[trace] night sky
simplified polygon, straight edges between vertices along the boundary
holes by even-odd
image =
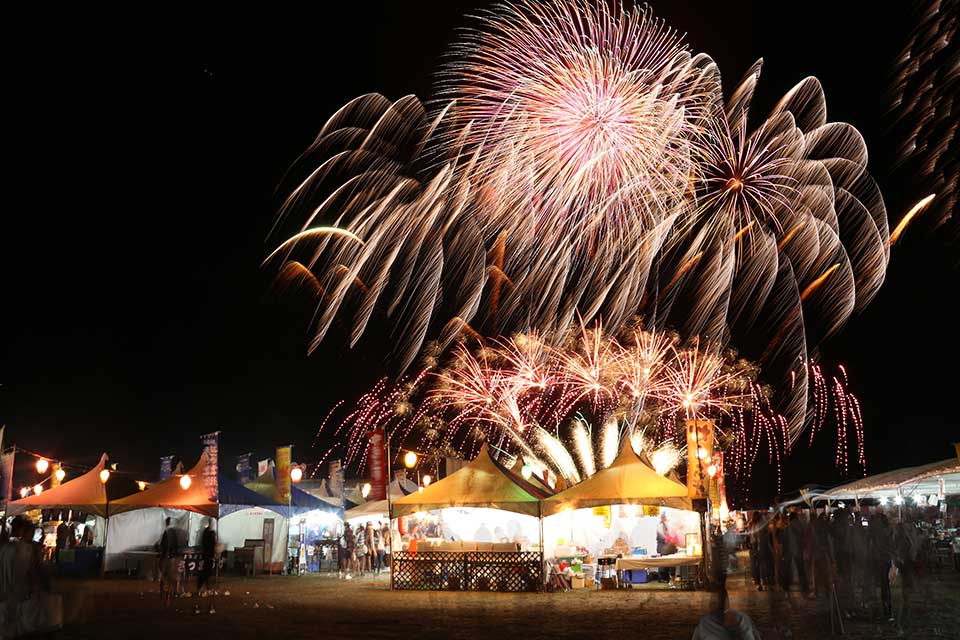
[[[340,3],[270,15],[258,11],[140,15],[73,13],[27,17],[7,28],[16,33],[6,79],[8,194],[3,221],[0,422],[7,424],[7,442],[79,465],[90,465],[105,450],[122,470],[146,477],[157,475],[159,455],[174,454],[190,465],[199,453],[201,433],[222,429],[223,465],[232,470],[233,455],[250,450],[265,458],[276,444],[294,443],[294,460],[317,460],[329,441],[310,448],[322,418],[338,399],[354,399],[384,372],[376,349],[349,350],[332,341],[307,358],[309,313],[293,301],[270,292],[271,276],[259,268],[281,195],[275,192],[286,170],[336,108],[361,93],[380,92],[393,100],[411,92],[429,99],[437,63],[477,2]],[[896,140],[887,134],[885,91],[892,65],[912,23],[908,7],[894,9],[868,2],[722,3],[699,1],[653,3],[653,10],[718,62],[728,90],[758,56],[766,60],[755,103],[764,112],[805,75],[818,75],[825,88],[830,119],[851,122],[865,135],[893,225],[924,194],[906,175],[891,175]],[[958,347],[955,305],[960,286],[955,244],[919,220],[893,250],[887,281],[874,302],[822,348],[824,363],[844,363],[864,407],[870,472],[947,458],[960,434],[955,417]],[[785,464],[784,488],[839,481],[833,467],[834,434],[826,431],[811,451],[804,445]],[[755,494],[770,493],[761,478]]]

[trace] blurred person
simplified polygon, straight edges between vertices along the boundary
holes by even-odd
[[[56,558],[59,562],[59,552],[70,548],[71,529],[66,521],[61,520],[56,529],[56,542],[55,546],[56,552]]]
[[[373,571],[376,558],[376,542],[374,536],[374,529],[371,522],[367,521],[364,533],[366,552],[366,557],[365,562],[367,571]]]
[[[788,541],[786,548],[788,554],[785,558],[785,562],[788,567],[788,573],[791,580],[795,574],[799,582],[801,593],[806,594],[810,591],[807,575],[807,530],[805,524],[796,511],[792,511],[788,517],[788,526],[785,530],[785,537]]]
[[[730,639],[743,640],[760,640],[760,636],[756,626],[749,616],[733,609],[729,608],[728,595],[724,587],[713,593],[711,597],[711,612],[701,617],[692,636],[692,640],[726,640]]]
[[[919,549],[919,542],[916,528],[913,523],[901,520],[896,526],[893,534],[894,548],[894,554],[902,581],[901,598],[898,617],[901,628],[905,620],[905,616],[909,610],[911,598],[914,592],[916,571],[916,565]]]
[[[197,596],[198,598],[205,594],[209,589],[209,580],[215,569],[216,558],[217,536],[216,532],[212,524],[212,520],[208,518],[206,522],[206,526],[201,535],[201,539],[200,543],[202,560],[201,565],[197,574]],[[195,612],[199,613],[199,602],[195,604]],[[213,611],[213,605],[212,599],[209,606],[211,614]]]
[[[666,555],[669,551],[669,539],[673,537],[673,532],[666,513],[662,512],[660,515],[660,520],[657,526],[656,533],[656,553],[659,555]],[[668,582],[673,578],[674,570],[671,566],[659,569],[660,582]]]
[[[829,529],[826,514],[822,513],[817,513],[811,525],[813,541],[814,583],[814,595],[818,596],[822,593],[829,596],[830,584],[830,561],[831,555],[830,550]]]
[[[373,529],[375,557],[375,569],[377,574],[384,570],[385,566],[385,541],[383,535],[383,530],[381,525],[378,521],[376,528]]]
[[[889,574],[894,559],[893,533],[885,513],[874,514],[870,522],[868,534],[868,547],[867,564],[871,567],[874,584],[871,591],[879,587],[883,614],[889,621],[893,621]]]
[[[179,547],[176,530],[172,525],[172,519],[168,517],[165,521],[165,527],[158,545],[161,601],[169,606],[181,589],[181,581],[180,560],[178,556]]]
[[[346,524],[344,531],[344,546],[346,553],[346,572],[345,579],[349,580],[352,579],[352,574],[355,568],[355,560],[356,540],[353,529],[350,524]]]
[[[766,576],[764,562],[766,559],[761,549],[761,545],[765,542],[768,544],[770,540],[761,534],[761,530],[765,530],[765,523],[761,521],[760,512],[755,511],[751,515],[746,528],[747,533],[751,575],[755,585],[759,591],[763,591],[763,586]]]

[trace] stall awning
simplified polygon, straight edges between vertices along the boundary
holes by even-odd
[[[903,468],[872,475],[834,488],[824,492],[814,498],[816,500],[831,500],[865,498],[880,498],[901,495],[907,497],[915,495],[935,495],[939,492],[941,479],[946,496],[960,494],[960,461],[955,457],[925,465]]]
[[[393,501],[391,517],[395,518],[417,512],[453,507],[471,507],[492,508],[535,516],[539,515],[539,500],[521,487],[498,465],[493,461],[485,444],[476,458],[472,462],[450,475],[417,492]]]
[[[658,474],[637,455],[627,440],[618,456],[611,464],[578,484],[543,501],[543,515],[547,516],[567,510],[618,504],[641,504],[656,505],[689,510],[691,506],[686,486],[676,481]]]
[[[44,491],[38,495],[34,495],[18,500],[10,502],[7,506],[7,515],[13,515],[19,514],[34,509],[71,509],[102,516],[106,514],[107,495],[104,485],[100,479],[100,472],[105,468],[108,457],[105,452],[96,466],[86,473],[55,488]]]

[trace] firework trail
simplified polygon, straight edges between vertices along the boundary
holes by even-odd
[[[756,63],[724,102],[720,72],[708,55],[691,53],[679,36],[645,9],[553,0],[505,5],[482,15],[452,51],[437,90],[439,107],[432,114],[412,95],[393,102],[379,95],[361,96],[341,109],[328,122],[291,172],[297,176],[281,211],[269,266],[297,263],[310,274],[317,307],[312,350],[326,336],[336,317],[348,325],[351,345],[360,340],[371,324],[388,329],[397,371],[409,370],[420,353],[444,354],[457,339],[527,334],[544,349],[561,347],[576,330],[602,318],[606,331],[620,335],[639,313],[651,334],[675,327],[686,340],[698,335],[711,344],[734,344],[760,366],[778,391],[770,401],[787,421],[790,441],[797,439],[808,417],[806,367],[808,347],[835,332],[873,297],[883,281],[889,256],[889,233],[883,200],[867,169],[867,146],[852,125],[828,122],[822,86],[809,77],[790,90],[765,118],[749,112],[762,64]],[[557,401],[532,392],[539,386],[557,388],[571,407],[588,398],[604,414],[627,387],[643,396],[660,393],[634,376],[595,367],[609,356],[594,350],[568,349],[563,383],[546,378],[537,353],[517,344],[509,356],[525,363],[510,380],[497,381],[492,403],[513,413],[507,417],[475,409],[487,422],[520,420],[536,394],[541,407],[557,407]],[[555,409],[554,432],[568,410]],[[617,357],[617,367],[635,366]]]
[[[960,138],[956,135],[960,116],[960,49],[955,38],[960,17],[960,3],[955,0],[926,0],[918,4],[918,21],[896,62],[895,71],[890,90],[890,113],[893,120],[892,133],[901,141],[899,146],[900,170],[909,174],[912,180],[921,179],[923,192],[933,201],[928,204],[936,227],[948,228],[954,242],[960,239],[960,224],[957,217],[958,201],[960,194]],[[913,216],[908,213],[901,222],[904,227]]]

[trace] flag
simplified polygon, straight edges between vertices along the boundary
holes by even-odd
[[[218,501],[218,465],[219,443],[219,435],[220,431],[209,433],[200,437],[206,453],[206,465],[203,471],[203,481],[210,499],[214,501]]]
[[[165,480],[169,478],[172,474],[172,463],[174,456],[170,455],[168,456],[162,456],[160,459],[160,481]]]
[[[11,501],[13,489],[13,477],[15,454],[15,448],[10,451],[0,455],[0,483],[0,487],[2,487],[2,496],[5,503],[9,503]]]
[[[258,468],[257,475],[260,476],[264,475],[270,468],[270,459],[264,459],[259,461],[258,462]]]
[[[290,476],[291,464],[291,446],[276,447],[275,464],[276,464],[275,473],[275,479],[278,492],[279,501],[283,504],[289,504],[291,496],[291,480]]]
[[[247,453],[240,455],[237,459],[238,461],[236,467],[240,483],[245,484],[249,482],[253,479],[251,461],[252,453]]]

